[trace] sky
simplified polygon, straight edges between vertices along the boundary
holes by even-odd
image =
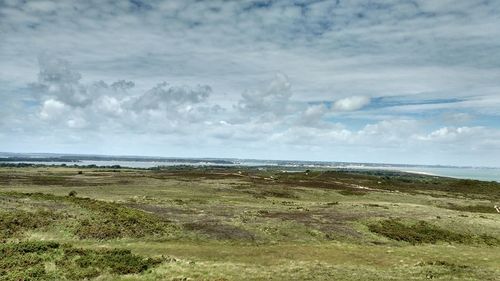
[[[186,157],[209,157],[454,165],[500,167],[500,0],[381,0],[191,1],[106,1],[28,1],[0,0],[0,152],[37,152]]]

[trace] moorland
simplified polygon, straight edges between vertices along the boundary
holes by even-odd
[[[287,171],[279,167],[173,167],[146,169],[28,165],[2,165],[0,172],[0,280],[359,280],[498,280],[500,273],[500,215],[493,206],[500,203],[500,183],[456,179],[391,171],[309,170]]]

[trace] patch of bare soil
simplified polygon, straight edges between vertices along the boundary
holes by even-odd
[[[136,209],[151,213],[165,220],[170,222],[176,218],[180,215],[188,215],[197,214],[198,212],[194,210],[184,209],[172,207],[164,207],[153,205],[133,203],[128,203],[124,206]]]
[[[187,223],[183,225],[185,229],[198,232],[209,236],[216,239],[223,240],[255,240],[255,235],[250,232],[232,225],[224,224],[220,222],[214,221],[199,221],[197,222]]]
[[[338,235],[342,236],[359,237],[362,235],[350,227],[348,223],[362,218],[368,216],[368,214],[348,213],[343,213],[332,210],[327,211],[312,211],[290,212],[271,212],[263,211],[259,212],[259,216],[267,218],[277,218],[277,219],[293,221],[319,230],[325,233],[328,239]]]

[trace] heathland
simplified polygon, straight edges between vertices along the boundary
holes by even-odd
[[[59,167],[40,166],[12,167],[0,167],[0,280],[311,280],[498,280],[500,273],[500,215],[493,206],[500,205],[500,183],[487,182],[383,171],[284,171],[277,167],[177,167],[150,169]]]

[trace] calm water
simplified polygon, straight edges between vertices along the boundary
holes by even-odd
[[[500,168],[449,168],[445,167],[427,168],[421,168],[419,167],[415,168],[411,167],[404,170],[406,171],[419,172],[442,176],[467,179],[473,179],[487,181],[495,181],[500,182]]]
[[[391,170],[418,173],[422,173],[439,176],[468,179],[472,179],[488,181],[495,181],[500,182],[500,168],[471,168],[449,167],[431,167],[411,166],[407,167],[387,166],[371,166],[355,165],[351,166],[321,165],[320,168],[337,168],[362,169]],[[74,165],[89,165],[106,166],[119,165],[123,167],[140,168],[150,168],[160,166],[191,165],[194,166],[205,166],[210,165],[212,166],[221,165],[208,162],[196,162],[198,163],[188,162],[184,163],[180,162],[164,162],[142,161],[92,161],[84,160],[80,162],[22,162],[27,163],[51,165],[58,165],[65,164],[69,166]],[[253,160],[249,161],[243,160],[237,164],[233,164],[232,166],[258,166],[265,165],[278,166],[278,162]],[[310,168],[314,168],[314,165],[305,165],[303,169]],[[283,165],[296,168],[302,165]],[[232,165],[225,164],[222,166],[230,166]]]

